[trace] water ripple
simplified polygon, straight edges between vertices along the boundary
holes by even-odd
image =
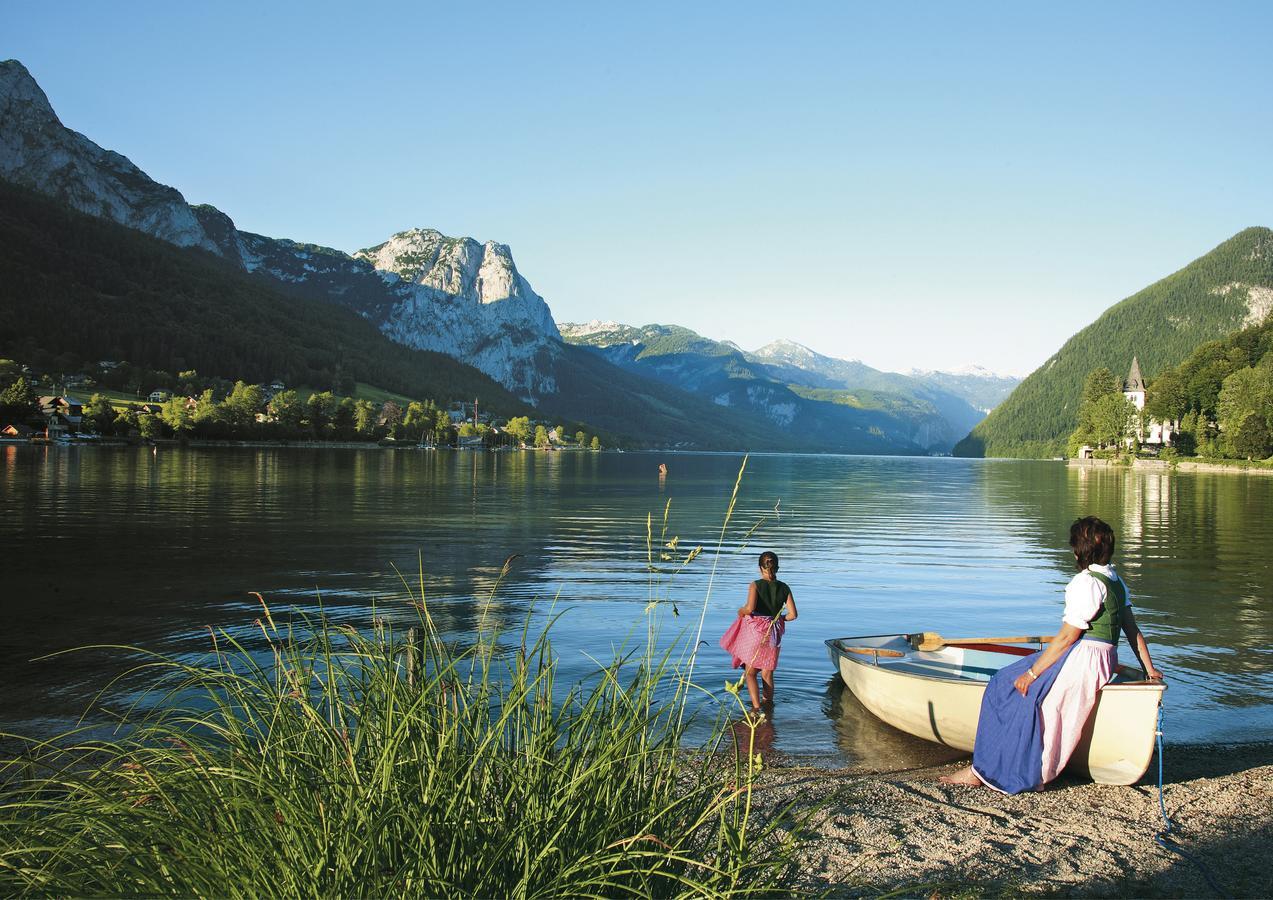
[[[740,457],[726,454],[500,454],[228,449],[148,452],[0,447],[0,546],[5,546],[5,629],[0,648],[0,730],[40,730],[74,718],[97,687],[129,661],[101,650],[33,663],[43,653],[91,643],[121,643],[197,655],[207,650],[209,624],[252,642],[261,591],[279,616],[292,608],[368,625],[372,612],[404,625],[413,616],[394,566],[415,583],[422,568],[430,602],[451,634],[465,636],[475,627],[479,604],[496,591],[487,614],[506,628],[565,609],[556,644],[567,672],[581,675],[644,625],[653,598],[669,637],[697,626]],[[713,688],[731,675],[714,643],[742,601],[760,549],[775,548],[802,610],[784,642],[775,725],[778,747],[855,763],[902,751],[920,759],[928,750],[872,721],[838,687],[821,642],[830,636],[927,629],[950,634],[1053,631],[1073,562],[1065,545],[1070,521],[1089,512],[1108,519],[1120,535],[1119,561],[1140,619],[1169,678],[1168,729],[1174,739],[1219,740],[1267,735],[1273,719],[1268,697],[1273,684],[1272,478],[1073,469],[1053,463],[766,455],[751,458],[707,602],[700,678]],[[706,551],[680,574],[650,576],[646,517],[652,522],[656,566],[670,573],[695,545]],[[512,555],[511,572],[496,587],[502,564]],[[669,477],[657,478],[657,463],[669,463]]]

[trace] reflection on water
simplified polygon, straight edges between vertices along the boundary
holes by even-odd
[[[0,450],[0,545],[3,549],[0,730],[45,731],[71,722],[106,677],[128,664],[127,654],[109,648],[36,663],[35,656],[86,644],[127,644],[197,655],[207,647],[209,623],[252,643],[257,590],[276,608],[324,609],[337,620],[367,625],[372,611],[405,624],[412,616],[395,567],[414,582],[422,569],[432,617],[453,636],[472,634],[482,602],[493,623],[509,629],[562,612],[556,640],[564,677],[582,677],[619,647],[643,640],[652,595],[675,601],[661,607],[665,641],[696,629],[711,570],[712,553],[741,458],[729,455],[397,452],[287,449],[159,450],[2,446]],[[1169,682],[1167,736],[1175,740],[1224,740],[1267,735],[1273,723],[1273,570],[1272,477],[1073,468],[1055,463],[775,455],[752,457],[708,603],[697,680],[718,694],[729,670],[716,642],[745,596],[759,549],[776,549],[802,612],[784,637],[771,739],[776,751],[817,755],[861,767],[904,768],[935,750],[878,724],[839,689],[822,642],[829,637],[920,630],[962,635],[1055,631],[1073,561],[1065,544],[1071,520],[1089,513],[1108,519],[1119,534],[1119,565]],[[653,512],[656,532],[669,499],[669,535],[709,550],[671,582],[652,585],[646,562],[646,519]],[[516,553],[511,572],[497,587],[502,563]],[[759,532],[745,542],[745,531],[764,518]]]
[[[737,754],[742,757],[750,755],[759,757],[767,763],[771,761],[775,751],[777,733],[773,715],[771,713],[760,719],[746,717],[734,719],[729,722],[728,728]]]
[[[965,752],[920,739],[885,724],[865,708],[838,677],[828,682],[824,712],[833,725],[842,765],[863,772],[883,772],[939,765],[968,756]]]

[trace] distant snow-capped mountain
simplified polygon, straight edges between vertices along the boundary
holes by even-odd
[[[916,377],[924,377],[932,375],[944,375],[958,377],[978,378],[994,380],[1012,379],[1016,376],[1005,375],[995,372],[979,365],[972,364],[949,370],[936,370],[912,368],[906,374]]]
[[[588,323],[568,323],[558,326],[568,342],[591,348],[612,363],[705,397],[719,405],[743,409],[822,446],[852,445],[861,450],[872,435],[885,444],[909,446],[913,452],[948,452],[955,442],[985,414],[954,392],[920,379],[874,369],[859,361],[834,359],[790,340],[777,340],[751,353],[730,342],[712,340],[681,326],[654,324],[636,326],[595,320]]]
[[[896,379],[857,360],[847,360],[825,356],[801,344],[780,338],[749,354],[749,358],[773,366],[800,371],[801,375],[788,371],[787,378],[817,387],[838,388],[864,387],[880,390],[895,389],[899,386]]]
[[[983,413],[987,413],[1011,393],[1021,379],[1013,376],[1000,375],[978,365],[966,366],[952,372],[914,369],[902,374],[881,372],[857,360],[845,360],[825,356],[793,341],[779,339],[752,353],[751,357],[791,366],[824,378],[829,382],[843,386],[864,385],[879,389],[895,389],[906,386],[897,379],[904,378],[935,388],[961,398]]]
[[[926,383],[933,384],[962,397],[987,414],[1009,396],[1022,379],[1018,377],[996,373],[978,365],[968,365],[952,371],[912,369],[909,373],[911,377]]]

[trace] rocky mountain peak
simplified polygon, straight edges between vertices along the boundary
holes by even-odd
[[[218,254],[221,250],[210,240],[180,193],[173,188],[157,183],[120,154],[102,148],[84,136],[64,127],[42,90],[22,63],[15,60],[0,61],[0,177],[50,196],[82,212],[109,219],[180,246],[197,246]]]
[[[596,334],[607,334],[624,330],[630,327],[617,322],[594,319],[584,323],[558,323],[559,329],[564,339],[581,338]]]
[[[820,361],[832,359],[822,355],[799,343],[786,339],[778,339],[758,349],[752,356],[760,359],[783,363],[801,368],[806,368],[817,365]]]
[[[39,120],[51,119],[60,124],[46,95],[24,65],[16,59],[0,61],[0,102],[6,115],[24,106],[29,107],[25,110],[27,117]]]
[[[377,271],[393,277],[387,280],[400,280],[425,287],[448,295],[486,304],[512,299],[534,304],[543,304],[543,300],[518,273],[509,246],[490,241],[483,244],[469,237],[449,237],[434,229],[416,228],[396,234],[381,244],[358,251],[352,256],[370,263]],[[556,337],[557,333],[554,325],[550,332]]]

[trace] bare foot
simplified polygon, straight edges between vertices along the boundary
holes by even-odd
[[[975,775],[971,766],[968,766],[950,775],[942,776],[938,779],[940,783],[953,785],[974,786],[981,786],[982,783],[979,778]]]

